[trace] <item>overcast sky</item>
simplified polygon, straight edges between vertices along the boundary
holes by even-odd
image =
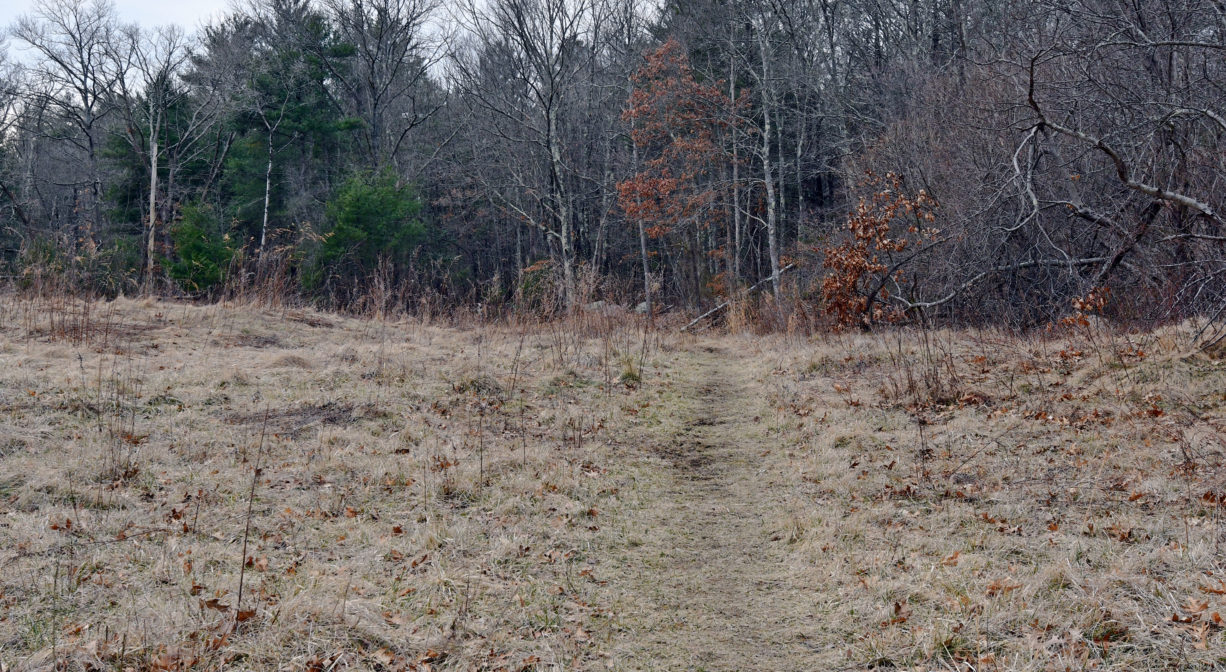
[[[126,23],[136,23],[144,27],[152,27],[172,23],[180,25],[192,32],[201,24],[224,13],[230,5],[230,0],[113,0],[121,20]],[[0,0],[0,29],[6,28],[19,15],[30,12],[36,0]]]

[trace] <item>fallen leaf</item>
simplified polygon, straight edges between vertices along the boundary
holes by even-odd
[[[905,603],[893,602],[893,616],[880,624],[882,628],[889,627],[906,622],[911,612],[908,606]]]
[[[165,652],[154,657],[150,663],[150,668],[154,670],[173,670],[185,667],[184,663],[187,662],[182,660],[177,652]]]
[[[989,597],[1006,594],[1016,589],[1021,587],[1021,584],[1011,584],[1006,580],[996,579],[987,586],[986,593]]]
[[[1209,629],[1209,623],[1202,623],[1189,629],[1189,630],[1192,635],[1198,639],[1193,645],[1198,650],[1208,650],[1207,634]]]
[[[1219,587],[1200,586],[1199,589],[1205,593],[1217,595],[1226,595],[1226,582],[1219,581]]]
[[[219,598],[211,598],[207,600],[201,600],[200,603],[202,608],[206,608],[225,613],[229,611],[230,607],[227,605],[220,603]]]

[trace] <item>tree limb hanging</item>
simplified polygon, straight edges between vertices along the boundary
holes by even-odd
[[[1127,163],[1116,149],[1101,139],[1056,123],[1046,117],[1035,96],[1035,71],[1037,57],[1030,60],[1028,102],[1038,117],[1040,126],[1048,128],[1058,133],[1077,140],[1102,152],[1113,162],[1118,179],[1128,188],[1148,195],[1156,199],[1183,206],[1196,211],[1201,215],[1220,224],[1222,221],[1214,209],[1209,204],[1180,193],[1166,190],[1134,179]]]
[[[698,323],[710,316],[722,310],[731,304],[731,300],[725,301],[694,319],[679,330],[685,332]],[[752,291],[762,285],[775,279],[776,275],[772,274],[760,280],[745,290],[747,292]],[[788,271],[796,268],[796,264],[789,264],[778,271],[779,276]]]
[[[930,308],[940,306],[954,299],[959,294],[990,275],[1004,271],[1043,267],[1074,266],[1086,266],[1098,264],[1108,261],[1108,257],[1093,257],[1088,258],[1065,260],[1056,259],[1038,260],[994,267],[981,272],[967,280],[953,290],[945,297],[931,301],[911,302],[897,295],[890,297],[901,303],[907,310]]]

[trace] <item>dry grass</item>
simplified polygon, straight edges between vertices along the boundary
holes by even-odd
[[[1223,521],[1226,487],[1226,365],[1182,350],[1191,329],[1170,328],[1152,334],[1128,335],[1101,329],[1027,339],[985,332],[835,336],[817,346],[776,346],[777,368],[769,378],[776,423],[794,477],[786,487],[805,492],[810,511],[780,523],[795,542],[795,576],[814,590],[823,640],[838,648],[848,667],[1001,670],[1096,669],[1214,669],[1226,664],[1226,560]]]
[[[1224,536],[1226,384],[1224,363],[1182,351],[1186,327],[1132,336],[1101,329],[1026,339],[985,332],[787,337],[644,337],[629,320],[592,317],[530,327],[357,320],[305,311],[130,301],[88,304],[0,296],[0,666],[27,669],[569,669],[1212,669],[1226,664]]]
[[[569,669],[596,656],[595,642],[612,637],[617,627],[594,596],[606,515],[620,508],[608,437],[631,390],[616,383],[624,357],[642,347],[641,334],[594,323],[523,336],[514,328],[449,329],[416,323],[361,321],[313,313],[121,300],[88,306],[5,297],[0,324],[0,660],[15,668],[204,669],[226,664],[251,669],[410,668]]]

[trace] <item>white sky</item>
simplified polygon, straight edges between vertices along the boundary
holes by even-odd
[[[122,22],[135,23],[147,28],[173,23],[193,32],[202,24],[223,14],[231,4],[231,0],[112,0]],[[6,28],[20,15],[30,12],[36,0],[0,0],[0,31]]]

